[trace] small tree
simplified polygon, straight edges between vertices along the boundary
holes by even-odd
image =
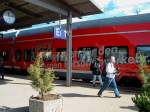
[[[40,57],[37,57],[34,63],[30,65],[30,67],[28,69],[28,73],[30,74],[31,84],[34,89],[39,92],[40,98],[40,99],[45,100],[45,96],[53,89],[53,87],[52,83],[54,79],[54,73],[52,69],[45,69],[43,62],[43,61],[40,60]]]
[[[139,66],[140,70],[139,73],[141,76],[143,80],[144,84],[143,86],[145,86],[148,82],[149,74],[149,70],[147,66],[146,60],[144,55],[140,55],[140,61]]]
[[[146,60],[144,56],[142,54],[140,57],[140,65],[139,63],[140,72],[139,72],[142,78],[144,83],[138,94],[133,98],[132,99],[132,100],[139,109],[139,112],[150,112],[150,87],[149,82],[150,84],[149,80],[150,82],[149,70],[146,64]]]

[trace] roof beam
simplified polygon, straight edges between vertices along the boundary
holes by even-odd
[[[33,17],[33,16],[36,17],[41,17],[41,15],[33,12],[31,11],[16,5],[13,3],[9,1],[10,2],[7,2],[6,6],[7,4],[7,6],[19,11],[20,11],[26,14],[27,15],[29,15]]]
[[[39,24],[44,22],[42,21],[49,22],[57,19],[53,17],[52,19],[49,19],[49,17],[43,17],[35,19],[30,17],[23,17],[18,19],[17,20],[16,24],[10,25],[4,25],[1,27],[0,28],[1,31],[4,31],[8,29],[14,29],[12,28],[18,29],[27,27],[31,27],[31,25],[36,24],[38,23]]]
[[[80,16],[84,15],[73,7],[68,4],[64,1],[62,0],[58,0],[57,2],[61,5],[63,5],[67,10],[71,10],[73,14],[74,15],[78,17],[82,17]]]
[[[37,0],[23,0],[25,1],[32,4],[42,7],[56,13],[66,16],[68,15],[68,11],[65,10],[56,6],[49,3],[45,1]]]
[[[24,3],[22,4],[16,6],[18,7],[22,7],[28,5],[30,3]]]
[[[93,2],[93,6],[94,5],[102,12],[101,8],[102,10],[101,4],[99,0],[89,0],[92,4]]]

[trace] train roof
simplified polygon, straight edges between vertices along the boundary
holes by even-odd
[[[97,27],[112,26],[119,25],[132,24],[136,24],[141,23],[150,22],[150,13],[148,13],[146,14],[135,15],[129,16],[117,17],[102,19],[91,20],[87,21],[77,22],[72,24],[72,29],[77,29]],[[53,26],[48,26],[35,28],[29,29],[24,29],[20,31],[18,36],[24,36],[38,34],[50,32],[53,32],[53,28],[57,25]],[[15,37],[16,33],[17,32],[12,32],[14,33],[8,33],[3,36],[7,38],[10,37]],[[66,27],[66,25],[61,25],[64,27]]]

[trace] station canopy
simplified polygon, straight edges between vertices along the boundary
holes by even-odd
[[[67,17],[68,11],[71,11],[72,13],[72,17],[77,17],[81,18],[83,16],[100,13],[102,12],[101,10],[94,1],[95,0],[1,0],[0,3],[0,11],[1,13],[5,10],[9,9],[13,11],[16,17],[16,20],[14,24],[12,25],[11,25],[0,23],[0,31],[5,31],[11,29],[18,29],[28,27],[30,27],[35,24],[46,23],[47,23],[61,19],[66,19]],[[1,15],[2,17],[2,14]]]

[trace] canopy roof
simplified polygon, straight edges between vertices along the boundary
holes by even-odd
[[[95,5],[94,4],[93,0],[1,0],[0,5],[0,12],[2,12],[5,10],[10,9],[15,13],[16,17],[16,19],[15,24],[11,25],[4,24],[0,23],[0,31],[2,31],[12,29],[17,29],[27,27],[33,26],[31,25],[35,24],[39,24],[39,23],[55,21],[61,19],[65,19],[67,16],[68,11],[72,11],[72,16],[75,17],[79,17],[79,18],[86,15],[101,13],[102,11]]]

